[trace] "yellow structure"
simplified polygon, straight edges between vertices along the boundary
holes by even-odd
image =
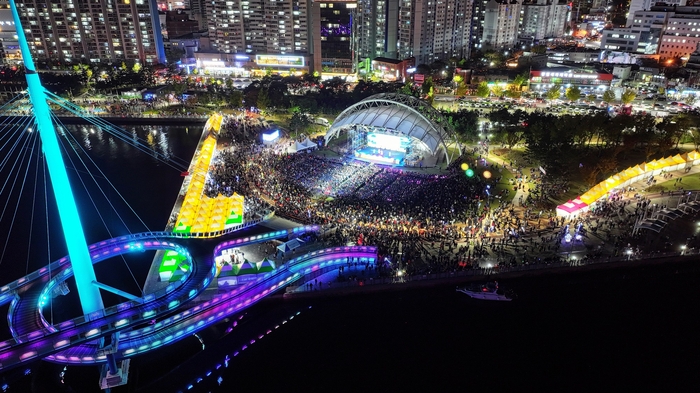
[[[678,170],[696,165],[700,165],[700,151],[693,151],[682,155],[678,154],[647,163],[643,163],[626,169],[601,182],[587,191],[578,198],[583,204],[575,206],[576,210],[572,210],[572,203],[560,205],[557,209],[557,214],[565,216],[582,212],[595,202],[604,197],[615,188],[627,186],[650,176],[655,176],[665,172],[669,172]]]
[[[215,233],[243,223],[243,213],[244,197],[237,194],[227,197],[220,194],[215,198],[211,198],[204,195],[204,188],[209,167],[216,149],[217,140],[214,136],[220,129],[223,119],[221,115],[215,114],[207,121],[204,131],[209,133],[200,148],[191,171],[186,193],[179,211],[174,232],[187,233]]]

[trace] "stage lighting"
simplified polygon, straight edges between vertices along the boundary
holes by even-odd
[[[465,171],[469,169],[469,165],[466,163],[462,163],[461,165],[461,169]]]
[[[493,176],[492,175],[490,171],[484,171],[483,173],[483,177],[487,179],[489,179]]]
[[[465,172],[465,173],[467,176],[468,177],[473,177],[474,175],[474,171],[471,169],[467,169]]]

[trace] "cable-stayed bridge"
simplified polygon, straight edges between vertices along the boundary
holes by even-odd
[[[134,135],[95,116],[86,115],[79,106],[49,92],[42,86],[34,66],[23,29],[17,28],[18,38],[25,65],[28,90],[0,108],[0,114],[27,114],[1,124],[0,149],[4,153],[0,159],[0,171],[9,174],[0,189],[0,193],[17,191],[19,195],[32,186],[27,180],[31,168],[36,174],[43,173],[45,214],[48,222],[50,186],[56,206],[68,255],[14,281],[0,284],[0,306],[9,304],[8,323],[12,339],[0,342],[0,372],[40,359],[66,364],[101,364],[101,386],[107,388],[127,383],[129,358],[178,341],[249,307],[265,297],[295,282],[333,270],[349,262],[375,262],[376,248],[369,246],[342,246],[308,252],[256,275],[243,284],[233,286],[230,290],[208,293],[219,272],[215,260],[224,250],[320,230],[317,225],[230,238],[236,231],[254,225],[270,215],[253,215],[245,222],[232,226],[227,223],[217,230],[189,230],[202,224],[194,221],[192,228],[181,224],[171,232],[121,230],[122,234],[88,245],[73,187],[65,168],[87,167],[86,160],[69,158],[71,166],[67,165],[65,152],[80,145],[51,110],[51,106],[60,107],[62,111],[81,117],[112,136],[180,171],[188,168],[186,161],[153,149]],[[137,295],[98,280],[92,265],[147,251],[155,251],[177,255],[177,275],[167,275],[164,284],[154,292]],[[73,319],[58,321],[46,317],[44,311],[54,297],[68,293],[68,280],[75,284],[83,314]],[[127,300],[105,308],[101,291],[107,291]],[[8,197],[0,214],[0,219],[13,210]],[[97,184],[104,174],[98,169],[98,173],[85,172]],[[10,0],[16,26],[21,26],[15,3]],[[185,204],[203,195],[188,195]],[[37,177],[32,184],[34,190],[39,189]],[[11,224],[17,219],[15,206]],[[199,180],[201,186],[204,175],[198,172]],[[108,194],[99,189],[111,205]],[[222,237],[218,244],[210,239]]]

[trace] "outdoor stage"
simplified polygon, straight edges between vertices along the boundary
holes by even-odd
[[[378,164],[397,166],[404,166],[405,153],[383,149],[381,149],[370,147],[364,147],[356,150],[353,154],[355,159],[362,161]]]

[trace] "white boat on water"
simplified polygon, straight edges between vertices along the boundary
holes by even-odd
[[[456,291],[464,293],[473,298],[477,299],[503,301],[511,301],[513,298],[513,294],[511,291],[505,292],[503,290],[499,289],[497,280],[483,284],[463,288],[457,287]]]

